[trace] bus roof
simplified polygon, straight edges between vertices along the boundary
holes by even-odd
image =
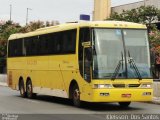
[[[67,30],[74,29],[80,27],[85,27],[102,28],[128,28],[133,29],[131,28],[136,29],[147,29],[146,26],[141,24],[129,22],[119,21],[87,21],[89,22],[85,21],[86,22],[82,21],[84,22],[75,22],[62,24],[54,26],[42,28],[36,30],[32,32],[25,33],[21,33],[13,34],[9,37],[9,40],[18,39],[28,37],[40,35],[44,34],[48,34],[49,33],[62,31]]]

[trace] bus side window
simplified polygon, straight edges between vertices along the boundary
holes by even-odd
[[[87,28],[80,28],[79,41],[79,55],[78,53],[79,57],[79,68],[81,76],[84,77],[83,74],[83,48],[82,43],[85,42],[91,41],[90,38],[90,30],[87,26]]]
[[[23,56],[22,48],[23,50],[22,45],[23,44],[21,39],[17,39],[15,40],[9,41],[9,45],[8,54],[9,57],[16,57]]]

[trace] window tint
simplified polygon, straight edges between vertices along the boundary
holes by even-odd
[[[82,43],[85,42],[91,41],[90,36],[90,29],[88,28],[82,28],[80,29],[79,42],[79,55],[78,53],[79,57],[79,67],[81,75],[83,76],[83,48]]]
[[[25,38],[24,41],[24,45],[26,49],[26,55],[29,56],[35,55],[39,55],[39,51],[40,49],[39,44],[39,40],[37,36],[35,37]]]
[[[12,57],[14,56],[18,57],[16,56],[22,56],[23,54],[22,50],[22,46],[23,40],[22,39],[19,39],[15,40],[10,40],[8,50],[8,56]]]
[[[76,31],[72,30],[70,31],[66,31],[62,33],[62,39],[61,37],[62,41],[61,40],[62,44],[61,42],[62,45],[62,53],[75,53],[76,43]]]
[[[42,55],[59,54],[71,54],[75,53],[76,49],[76,36],[77,30],[75,29],[73,30],[71,30],[59,32],[53,33],[37,36],[25,38],[22,40],[13,40],[9,41],[9,57],[20,56],[31,56]]]

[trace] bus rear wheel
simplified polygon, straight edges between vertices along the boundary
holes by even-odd
[[[79,107],[81,106],[80,95],[80,93],[78,85],[74,85],[72,93],[72,97],[74,106]]]
[[[27,97],[31,99],[36,97],[36,94],[34,93],[33,92],[32,82],[30,81],[31,80],[27,81],[26,87]]]
[[[23,80],[20,80],[19,87],[21,97],[25,98],[26,97],[26,93]]]
[[[130,102],[119,102],[119,105],[124,108],[126,108],[132,103]]]

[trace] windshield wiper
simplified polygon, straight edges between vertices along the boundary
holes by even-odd
[[[124,58],[123,57],[123,53],[121,51],[121,55],[122,59],[120,61],[119,59],[118,65],[117,65],[113,75],[111,79],[111,80],[115,80],[117,76],[121,66],[122,66],[122,71],[124,66],[123,64]]]
[[[137,75],[139,80],[142,80],[142,78],[137,66],[135,63],[135,60],[134,62],[133,57],[132,59],[129,51],[128,50],[129,61],[128,61],[130,64],[130,68],[131,66],[132,65]]]

